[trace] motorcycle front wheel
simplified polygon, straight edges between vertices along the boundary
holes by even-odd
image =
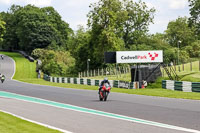
[[[101,95],[102,92],[100,92],[99,95],[99,100],[102,101],[103,99]]]
[[[104,92],[104,101],[106,101],[107,100],[108,92]]]

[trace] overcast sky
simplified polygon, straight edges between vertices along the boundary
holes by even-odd
[[[5,11],[7,11],[9,7],[13,4],[15,4],[23,6],[28,4],[32,4],[36,6],[42,7],[47,6],[53,6],[58,12],[62,17],[62,19],[68,23],[73,30],[77,30],[77,26],[79,25],[83,25],[86,27],[87,22],[87,18],[86,16],[90,9],[89,7],[90,3],[93,3],[99,1],[97,0],[0,0],[0,12]],[[156,10],[156,12],[154,20],[154,24],[151,24],[149,29],[150,33],[154,33],[158,32],[159,33],[163,33],[165,29],[166,30],[168,22],[177,19],[180,15],[181,17],[188,16],[189,16],[189,11],[188,0],[144,0],[142,1],[146,2],[149,7],[154,7]],[[137,1],[139,0],[134,0]]]

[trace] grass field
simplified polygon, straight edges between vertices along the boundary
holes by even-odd
[[[199,61],[194,61],[196,62],[192,62],[192,64],[190,63],[182,64],[178,66],[176,66],[176,72],[180,78],[181,81],[187,81],[196,82],[200,82],[200,78]],[[165,74],[164,74],[166,78],[167,76],[166,72]],[[179,71],[180,69],[180,73]]]
[[[13,116],[2,112],[0,112],[0,133],[62,133],[56,130],[53,130],[39,125],[29,122],[26,121]]]

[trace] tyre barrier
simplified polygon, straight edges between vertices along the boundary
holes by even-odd
[[[77,84],[88,85],[95,86],[99,86],[102,80],[91,79],[81,78],[64,77],[55,77],[49,76],[45,74],[44,73],[43,79],[50,82],[61,83],[66,83]],[[139,82],[129,82],[117,80],[109,80],[111,87],[120,88],[131,89],[135,89],[139,88]]]
[[[162,88],[172,90],[174,90],[186,92],[200,92],[200,82],[196,82],[180,81],[164,80],[162,82]]]

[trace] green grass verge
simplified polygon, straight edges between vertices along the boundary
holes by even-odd
[[[165,78],[159,78],[156,84],[151,84],[148,88],[144,89],[130,89],[112,88],[112,90],[110,91],[115,92],[121,93],[134,94],[151,96],[165,97],[174,98],[191,99],[200,100],[200,93],[190,92],[184,92],[174,91],[163,89],[161,87],[161,81]],[[21,75],[20,77],[16,71],[16,73],[14,77],[17,80],[30,83],[44,85],[60,87],[68,88],[81,89],[94,90],[98,90],[98,87],[96,86],[81,85],[73,84],[55,83],[49,82],[42,79],[33,78],[35,77],[34,75],[36,74],[32,74],[32,76],[24,76],[27,78],[23,78]],[[21,62],[25,62],[26,59],[16,53],[8,53],[10,54],[4,53],[7,55],[13,57],[13,58],[16,62],[16,66],[21,65]],[[35,63],[32,63],[28,61],[25,65],[27,66],[23,67],[17,67],[20,69],[20,68],[27,69],[26,71],[29,73],[32,73],[29,71],[34,71],[35,73],[35,70],[30,69],[29,66],[33,65],[35,65]],[[23,70],[19,70],[17,69],[17,71],[23,71]],[[33,68],[33,67],[34,66],[30,67]],[[26,75],[28,74],[23,74]],[[29,63],[29,65],[27,64]]]
[[[0,133],[62,133],[59,131],[50,129],[43,126],[42,126],[29,122],[26,121],[13,116],[6,113],[0,112]]]

